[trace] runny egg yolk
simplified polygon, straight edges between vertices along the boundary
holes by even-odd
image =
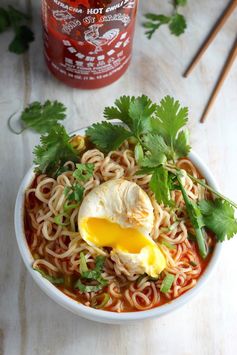
[[[97,247],[109,247],[126,253],[137,254],[141,253],[141,257],[146,267],[151,271],[148,274],[155,277],[166,267],[166,261],[164,256],[160,249],[153,240],[145,236],[135,228],[125,228],[104,218],[89,217],[91,218],[85,218],[81,223],[81,227],[86,234],[86,240]]]

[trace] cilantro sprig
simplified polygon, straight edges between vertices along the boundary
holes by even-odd
[[[34,41],[34,35],[32,31],[26,24],[30,21],[30,16],[14,8],[14,7],[10,5],[6,8],[0,7],[0,33],[4,32],[11,28],[14,32],[14,37],[10,44],[8,48],[10,52],[17,54],[21,54],[27,51],[31,42]]]
[[[78,157],[77,153],[74,149],[70,143],[70,137],[67,133],[64,127],[60,125],[56,125],[55,127],[51,129],[49,133],[41,136],[40,140],[41,144],[35,147],[33,153],[35,157],[34,160],[35,167],[35,171],[39,173],[45,173],[51,176],[55,176],[57,172],[67,161],[78,162]]]
[[[176,35],[174,36],[179,36],[184,33],[187,26],[185,17],[177,11],[179,6],[184,6],[187,4],[187,0],[174,0],[173,5],[174,7],[172,15],[168,16],[161,14],[149,13],[145,14],[145,16],[146,22],[142,25],[147,29],[145,33],[148,39],[151,39],[155,32],[163,25],[168,25],[171,34]]]
[[[204,225],[209,229],[214,232],[218,240],[222,242],[225,238],[230,239],[237,233],[237,223],[234,214],[234,208],[226,201],[222,199],[218,198],[213,201],[204,200],[200,201],[198,205],[202,214],[203,218]]]
[[[20,124],[22,125],[22,129],[18,132],[12,127],[11,121],[14,115],[10,116],[8,122],[8,126],[11,131],[16,134],[21,134],[24,130],[29,129],[41,134],[47,133],[53,128],[58,125],[60,121],[64,120],[66,116],[66,108],[63,103],[56,101],[58,100],[52,101],[48,100],[43,103],[37,101],[33,102],[26,107],[22,112],[20,116]]]
[[[32,103],[27,107],[23,111],[20,118],[24,125],[24,129],[29,128],[33,129],[36,132],[42,134],[49,132],[53,127],[58,124],[59,121],[64,120],[66,116],[65,112],[66,108],[62,102],[46,100],[43,104],[37,101]]]

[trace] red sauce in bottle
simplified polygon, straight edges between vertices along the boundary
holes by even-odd
[[[131,59],[133,39],[138,0],[42,0],[42,11],[44,38],[44,51],[47,64],[51,72],[60,80],[73,87],[85,89],[94,89],[108,85],[120,78],[128,67]]]

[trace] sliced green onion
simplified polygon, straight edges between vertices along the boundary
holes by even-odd
[[[110,295],[107,293],[102,293],[102,294],[94,296],[91,301],[91,305],[93,308],[100,309],[104,308],[106,306],[110,299]]]
[[[179,222],[175,221],[177,222],[175,222],[169,227],[169,231],[172,231],[178,226]]]
[[[176,249],[176,246],[172,244],[165,240],[161,240],[163,241],[161,243],[167,247],[167,248],[173,250],[171,249]]]
[[[100,290],[105,286],[101,284],[95,285],[85,285],[80,281],[82,280],[78,279],[74,286],[75,289],[79,289],[82,292],[88,292],[88,293],[92,292],[96,292]]]
[[[82,274],[88,271],[88,269],[86,260],[85,256],[83,252],[80,252],[80,274]]]
[[[63,207],[64,212],[67,212],[73,209],[77,209],[75,208],[79,207],[79,204],[69,204],[69,203],[67,200]]]
[[[69,217],[66,213],[62,213],[54,217],[54,222],[58,225],[62,226],[66,226],[70,224],[70,221]],[[63,222],[63,220],[65,217],[65,222]]]
[[[137,143],[134,150],[135,159],[137,163],[141,162],[141,161],[144,157],[144,153],[142,147],[140,143]]]
[[[88,279],[97,280],[100,276],[100,272],[94,269],[95,270],[90,270],[82,272],[81,275],[83,278]]]
[[[173,274],[167,274],[163,281],[161,285],[160,291],[163,293],[165,293],[169,292],[172,285],[174,281],[175,277]]]
[[[96,266],[96,270],[101,271],[102,271],[105,261],[105,256],[99,255],[98,257],[97,255],[95,262]]]
[[[191,266],[196,267],[197,265],[197,263],[193,261],[191,261],[189,262]]]
[[[38,272],[46,279],[50,282],[56,285],[59,285],[64,284],[64,278],[62,277],[55,277],[47,274],[42,270],[38,268],[34,268],[34,270]]]
[[[68,288],[72,288],[72,276],[70,275],[65,275],[65,280],[64,284],[65,282],[65,287]]]

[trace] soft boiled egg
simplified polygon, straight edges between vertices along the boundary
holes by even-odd
[[[81,205],[78,218],[78,224],[81,235],[84,240],[98,251],[103,253],[102,248],[109,246],[112,259],[124,267],[128,274],[141,274],[146,273],[152,277],[157,277],[166,266],[166,260],[158,245],[153,241],[150,235],[153,225],[154,216],[153,209],[149,196],[136,183],[121,179],[110,180],[98,186],[88,193]]]

